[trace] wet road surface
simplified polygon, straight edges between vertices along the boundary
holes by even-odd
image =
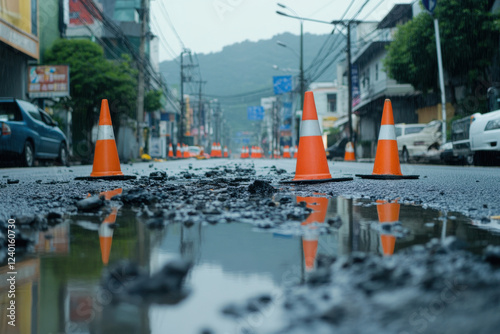
[[[123,167],[124,173],[138,173],[138,180],[123,182],[76,182],[72,178],[90,171],[89,166],[66,168],[37,168],[32,175],[26,175],[25,170],[0,170],[5,179],[19,180],[0,189],[5,205],[0,210],[6,219],[14,217],[19,228],[17,243],[17,320],[22,332],[55,333],[258,333],[279,332],[288,333],[331,332],[333,327],[339,332],[431,333],[442,317],[457,317],[466,314],[454,301],[473,302],[480,312],[495,296],[487,293],[499,280],[499,273],[489,267],[500,259],[500,250],[490,247],[500,243],[497,215],[497,197],[488,197],[498,182],[494,169],[473,168],[442,170],[434,166],[402,166],[403,173],[424,172],[421,180],[386,182],[360,180],[331,184],[304,186],[283,186],[276,181],[293,177],[294,165],[287,161],[272,161],[274,168],[259,160],[256,164],[186,161],[180,164],[141,164]],[[0,328],[6,329],[8,293],[6,253],[4,248],[1,268],[0,292],[3,314]],[[332,173],[344,175],[370,171],[371,165],[334,163]],[[455,298],[452,302],[431,303],[445,290],[444,280],[456,277],[464,279],[452,287]],[[463,328],[481,332],[498,325],[495,320],[479,322],[471,316]],[[175,276],[172,272],[158,276],[171,261],[183,261],[188,271]],[[401,267],[404,274],[391,270],[375,281],[377,271]],[[481,320],[499,309],[497,305],[481,313]],[[390,291],[398,294],[403,301],[388,301]],[[468,204],[458,202],[477,191]],[[167,177],[157,175],[149,176],[154,171],[166,171]],[[429,314],[420,312],[427,306],[434,305]],[[442,264],[451,261],[459,265],[450,268]],[[448,328],[459,334],[461,327],[456,325]],[[174,283],[159,288],[157,281]],[[110,284],[119,273],[118,285]],[[394,305],[400,305],[400,314],[394,312]],[[466,191],[461,186],[477,186]],[[264,182],[255,187],[256,178]],[[355,265],[340,265],[354,260]],[[362,269],[366,276],[355,273]],[[143,290],[148,285],[153,293]]]

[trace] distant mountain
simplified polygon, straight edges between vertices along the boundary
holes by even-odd
[[[267,40],[261,40],[256,42],[246,41],[224,47],[222,51],[216,53],[192,55],[193,63],[199,63],[202,79],[207,81],[203,89],[204,98],[209,99],[217,98],[220,102],[226,118],[234,131],[245,129],[246,107],[253,105],[260,105],[260,97],[273,96],[272,81],[273,76],[290,74],[298,78],[299,68],[300,37],[289,33],[284,33]],[[345,44],[344,36],[334,35],[320,35],[304,34],[304,69],[307,82],[316,81],[332,81],[336,79],[336,62],[344,58],[343,52]],[[166,79],[168,86],[178,88],[180,84],[180,69],[179,58],[174,61],[165,61],[160,64],[160,71]],[[198,95],[198,83],[186,83],[183,90],[187,94]],[[185,76],[189,71],[194,80],[199,80],[198,68],[185,69]],[[320,55],[319,59],[315,59],[325,42],[327,42]],[[289,47],[284,47],[277,45],[278,40]],[[183,63],[191,63],[186,55]],[[320,70],[332,63],[322,74]],[[273,66],[283,70],[276,70]],[[336,53],[341,54],[335,58]],[[317,60],[311,64],[313,59]],[[332,62],[334,58],[338,59]]]

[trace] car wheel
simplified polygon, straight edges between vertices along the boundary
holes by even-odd
[[[470,166],[473,165],[474,165],[474,154],[470,154],[466,156],[465,160],[466,164]]]
[[[406,148],[404,148],[402,152],[402,162],[405,163],[409,163],[410,157],[409,159],[409,154]]]
[[[68,152],[66,146],[67,145],[63,142],[61,145],[59,152],[58,162],[62,165],[64,166],[68,166],[69,165],[68,158]]]
[[[28,167],[33,167],[34,163],[34,150],[32,145],[31,142],[27,141],[26,140],[24,147],[24,149],[22,155],[22,160],[23,166]]]

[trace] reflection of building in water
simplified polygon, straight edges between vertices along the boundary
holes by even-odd
[[[69,252],[69,234],[70,226],[69,222],[65,222],[55,226],[48,231],[42,232],[35,232],[38,234],[36,239],[35,250],[36,253],[52,253],[65,254]]]
[[[15,276],[15,296],[9,296],[11,290],[9,278],[13,275],[7,273],[12,272],[7,265],[0,267],[0,333],[7,333],[21,334],[26,333],[36,333],[38,322],[38,294],[39,288],[38,284],[40,272],[40,259],[30,259],[15,263],[15,269],[17,273]],[[10,319],[7,317],[10,313],[9,309],[11,301],[15,301],[15,319]],[[15,320],[15,327],[8,324],[10,320]]]

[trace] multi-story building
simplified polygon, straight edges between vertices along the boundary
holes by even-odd
[[[359,47],[352,60],[353,71],[359,75],[353,81],[353,92],[359,91],[359,95],[354,92],[352,106],[353,113],[359,116],[360,120],[357,128],[358,136],[357,140],[358,146],[357,152],[360,157],[370,157],[374,156],[383,108],[385,99],[391,99],[395,122],[415,123],[419,120],[417,113],[419,93],[409,84],[401,83],[389,78],[384,68],[383,61],[387,54],[386,46],[390,44],[398,25],[407,22],[413,18],[412,4],[397,4],[389,12],[372,30],[363,32],[358,31]]]
[[[338,85],[337,80],[330,82],[314,82],[309,85],[308,90],[313,92],[314,96],[315,104],[321,131],[322,131],[325,148],[328,144],[328,131],[333,128],[339,128],[342,133],[347,123],[347,87],[342,85]],[[334,140],[338,138],[330,138]],[[341,70],[336,73],[341,73]]]
[[[20,0],[12,1],[0,0],[0,96],[8,96],[26,100],[27,96],[28,64],[31,62],[36,62],[39,58],[38,9],[38,0]]]

